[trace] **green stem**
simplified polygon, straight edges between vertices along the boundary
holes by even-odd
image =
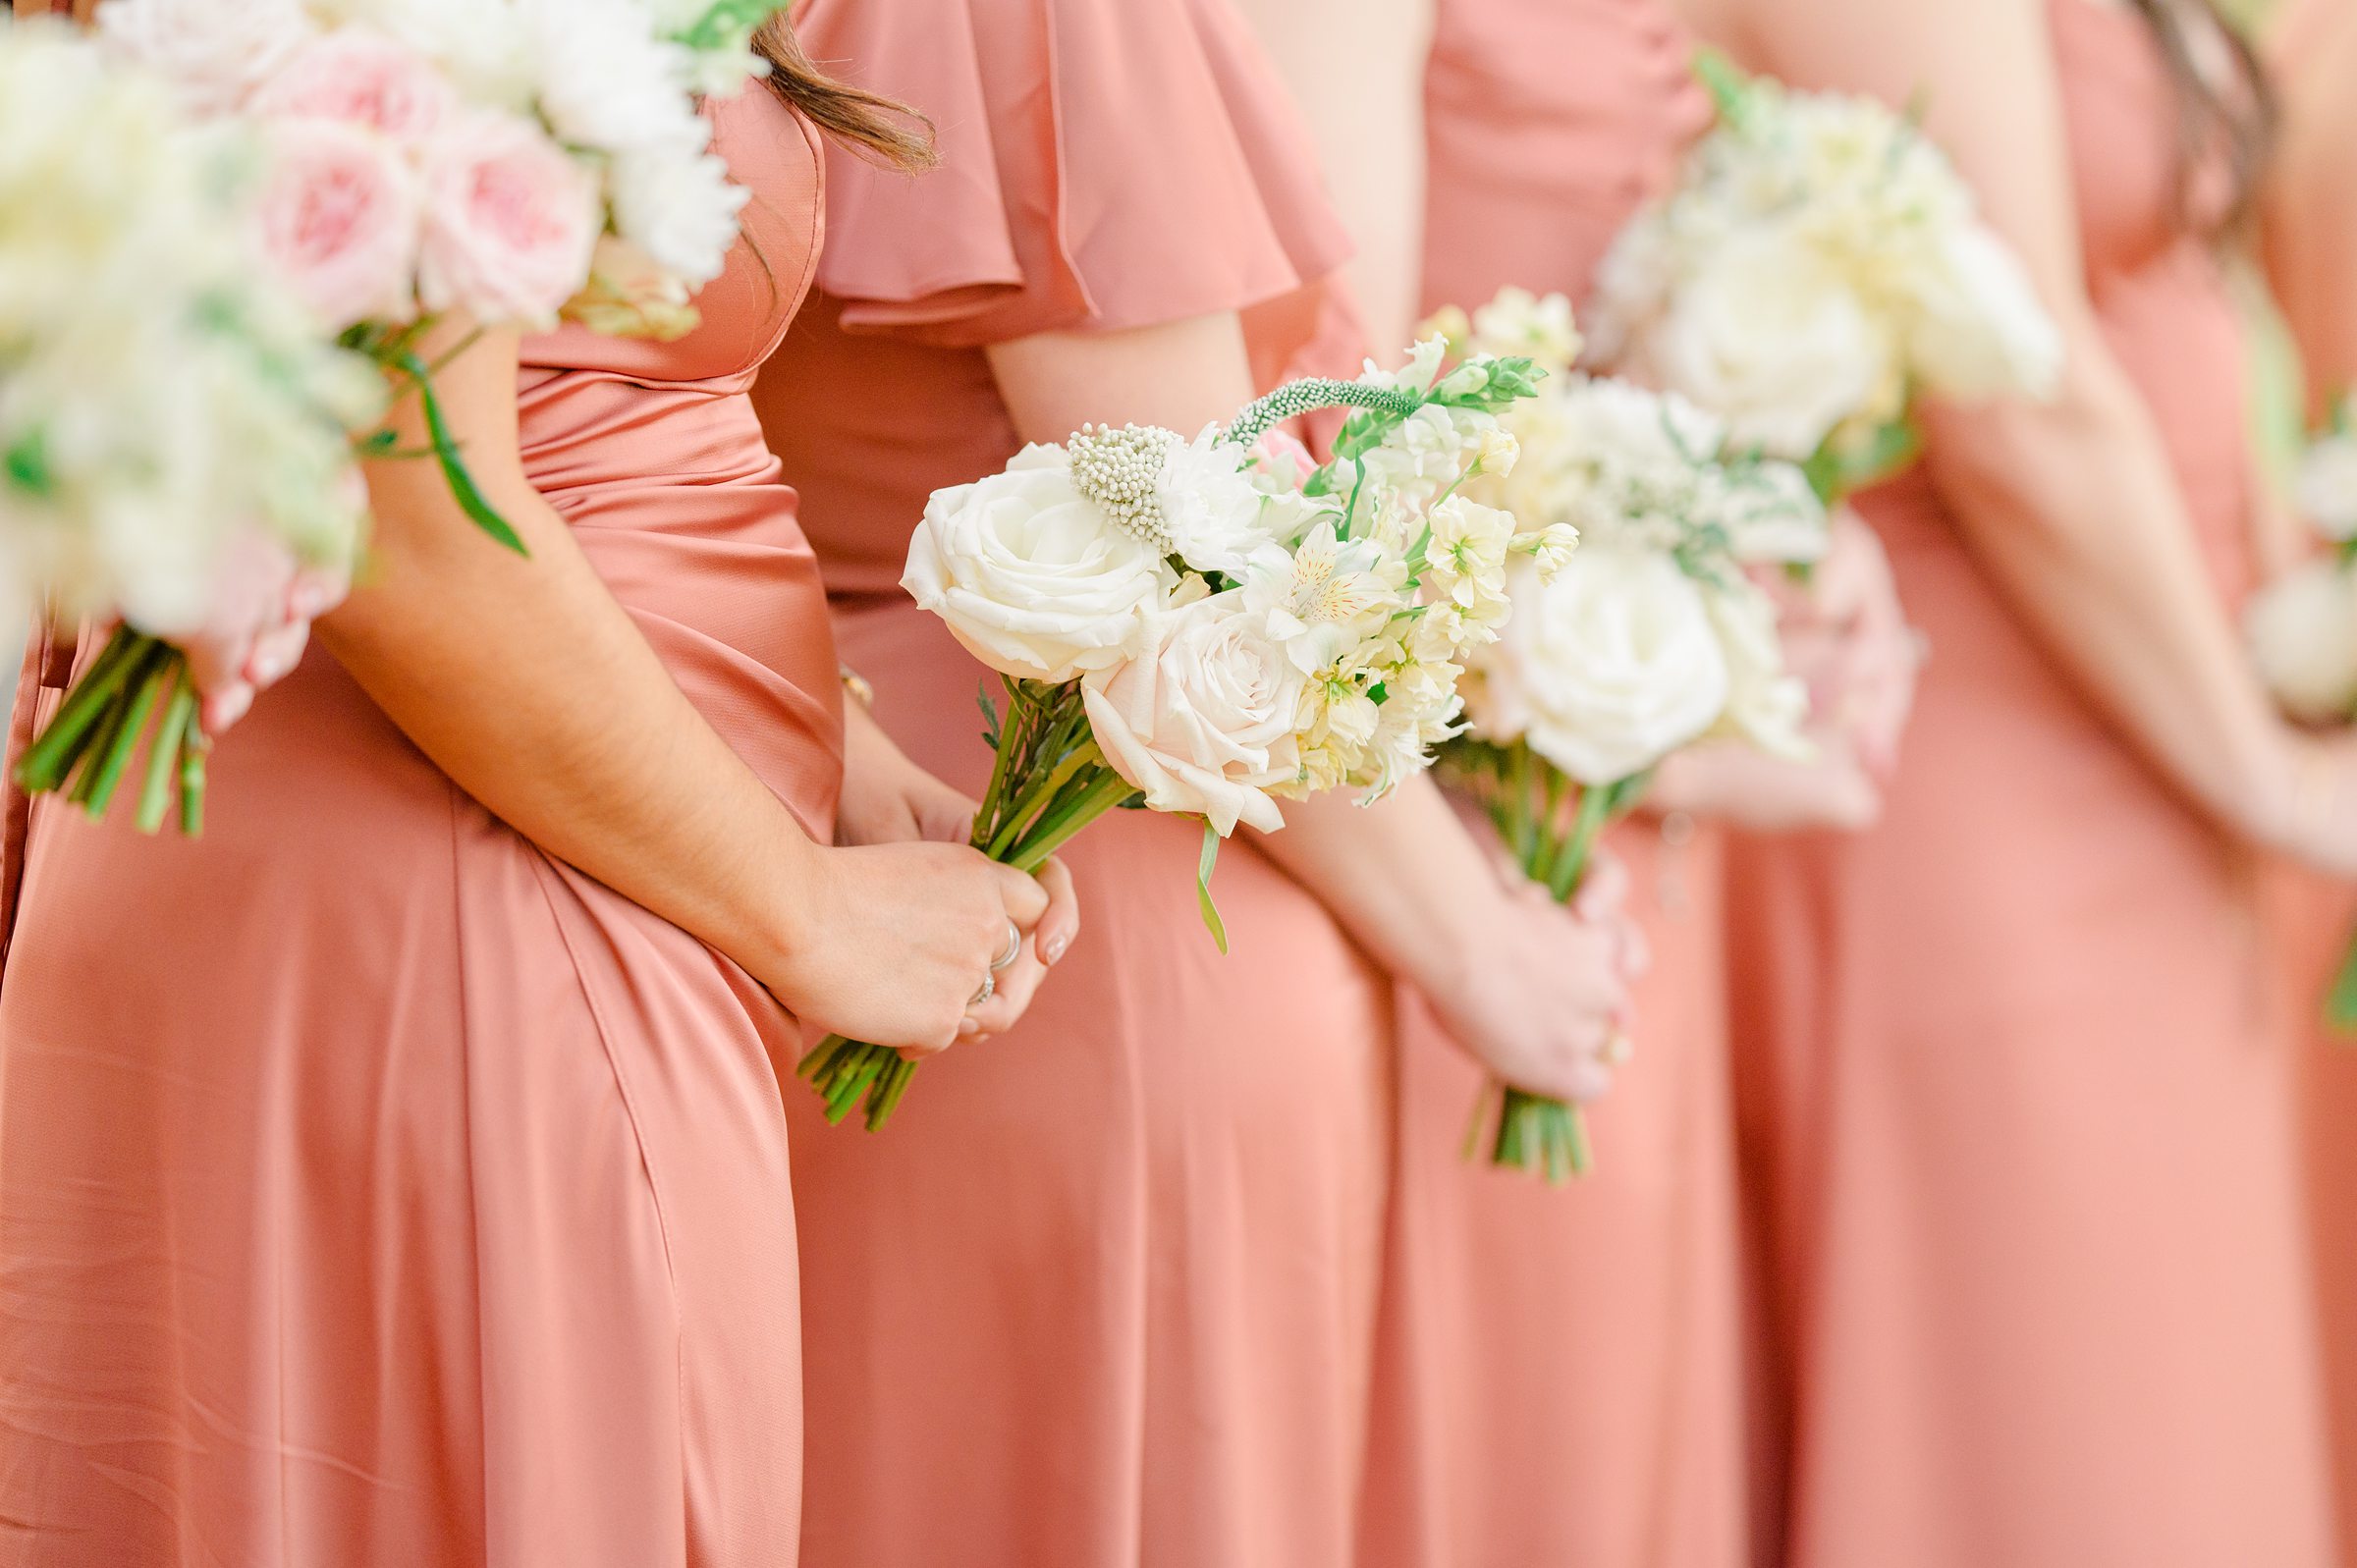
[[[1012,861],[1012,852],[1036,826],[1051,817],[1067,784],[1084,768],[1103,765],[1103,754],[1093,737],[1069,752],[1040,782],[1024,790],[1022,800],[985,849],[992,859]]]
[[[181,830],[185,838],[201,837],[204,821],[204,808],[207,780],[206,759],[210,742],[199,727],[192,725],[185,734],[180,765],[180,808]]]
[[[1043,821],[1006,862],[1026,874],[1034,872],[1065,843],[1104,814],[1117,807],[1134,792],[1134,787],[1109,768],[1085,791],[1052,817]]]
[[[82,741],[111,707],[116,693],[150,640],[125,627],[119,627],[82,679],[75,683],[60,709],[17,765],[17,783],[33,794],[61,788],[82,754]]]
[[[197,695],[184,662],[173,674],[171,697],[147,759],[137,812],[137,831],[151,836],[160,830],[171,805],[172,786],[183,762],[187,736],[197,711]]]
[[[132,676],[118,722],[110,727],[107,739],[81,792],[90,818],[102,819],[147,727],[147,722],[181,656],[161,644],[152,644]]]

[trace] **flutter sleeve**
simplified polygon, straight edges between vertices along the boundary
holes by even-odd
[[[806,0],[795,23],[807,52],[840,78],[917,106],[934,121],[941,164],[919,177],[884,170],[840,148],[830,149],[828,234],[817,285],[840,303],[846,330],[896,334],[942,347],[970,348],[1050,331],[1120,330],[1232,310],[1248,312],[1257,363],[1272,372],[1311,353],[1326,359],[1349,334],[1346,308],[1329,286],[1350,246],[1324,189],[1309,135],[1248,27],[1223,0]]]

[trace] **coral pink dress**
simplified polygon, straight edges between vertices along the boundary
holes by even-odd
[[[1745,1542],[1740,1303],[1719,924],[1719,838],[1710,832],[1671,849],[1656,822],[1639,818],[1612,837],[1635,877],[1631,905],[1650,937],[1655,964],[1638,991],[1635,1057],[1591,1119],[1599,1168],[1569,1189],[1464,1162],[1460,1147],[1482,1073],[1420,1009],[1402,1034],[1399,1106],[1400,1148],[1362,1562],[1369,1568],[1484,1568],[1514,1563],[1589,1568],[1742,1568]],[[1430,172],[1424,303],[1478,306],[1507,284],[1583,299],[1609,243],[1643,199],[1663,189],[1711,111],[1688,67],[1693,44],[1659,0],[1443,0],[1426,82]]]
[[[1384,992],[1318,904],[1239,838],[1222,858],[1215,887],[1234,950],[1219,955],[1194,908],[1195,824],[1126,811],[1096,824],[1068,850],[1086,927],[1017,1030],[928,1063],[885,1132],[826,1128],[802,1086],[789,1089],[810,1356],[804,1562],[828,1568],[1333,1566],[1345,1561],[1361,1453],[1387,1161],[1391,1048]],[[922,765],[978,795],[989,768],[975,700],[986,672],[896,585],[928,492],[998,470],[1020,446],[982,347],[1046,331],[1104,331],[1254,306],[1259,348],[1275,363],[1314,321],[1311,288],[1345,251],[1280,86],[1225,0],[812,0],[796,21],[808,49],[851,80],[920,105],[938,126],[942,167],[913,181],[837,156],[819,295],[755,392],[772,439],[806,502],[846,661],[873,683],[880,722]]]
[[[2271,990],[2255,858],[2198,815],[2098,715],[2006,606],[1942,510],[1938,446],[1927,470],[1866,501],[1911,613],[1934,646],[1885,823],[1862,838],[1742,847],[1732,877],[1739,1092],[1768,1225],[1786,1518],[1764,1560],[1803,1568],[2324,1567],[2333,1558],[2319,1358],[2297,1170],[2297,1064],[2292,1026]],[[2175,111],[2163,56],[2134,12],[2055,0],[2052,25],[2069,120],[2090,288],[2109,338],[2162,430],[2221,599],[2238,601],[2252,580],[2244,336],[2213,249],[2173,220]]]
[[[726,958],[519,838],[420,755],[325,652],[317,650],[218,746],[204,837],[145,838],[44,798],[13,834],[14,939],[0,1000],[0,1558],[25,1568],[280,1568],[488,1564],[495,1568],[778,1568],[795,1561],[801,1426],[794,1214],[778,1076],[797,1042],[794,1022]],[[820,164],[807,129],[758,91],[718,109],[723,150],[756,192],[748,250],[704,297],[704,328],[669,347],[565,333],[528,345],[521,387],[527,468],[691,698],[817,837],[829,834],[841,764],[837,668],[814,566],[744,392],[797,301],[817,245]],[[18,739],[54,703],[37,651],[18,705]]]

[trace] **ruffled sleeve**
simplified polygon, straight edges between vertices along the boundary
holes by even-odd
[[[1256,306],[1255,319],[1288,337],[1336,320],[1319,288],[1345,259],[1350,245],[1324,190],[1309,135],[1246,26],[1222,0],[806,0],[795,24],[809,54],[845,80],[916,105],[935,122],[941,165],[920,177],[881,169],[838,148],[829,151],[828,242],[818,271],[818,288],[840,303],[846,330],[894,333],[942,347],[968,348],[1053,330],[1116,330]],[[1256,335],[1257,358],[1289,358],[1302,348]]]

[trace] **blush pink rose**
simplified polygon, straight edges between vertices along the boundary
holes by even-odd
[[[306,43],[256,91],[248,108],[260,117],[324,119],[361,126],[409,146],[420,145],[440,131],[457,109],[456,89],[430,62],[389,38],[362,29],[347,28]]]
[[[273,122],[268,128],[269,169],[258,208],[260,239],[265,255],[296,293],[331,328],[338,331],[364,320],[404,321],[415,315],[412,285],[418,250],[421,205],[416,181],[394,144],[361,127],[323,120]]]
[[[286,549],[265,534],[248,531],[233,540],[219,565],[212,610],[204,626],[182,644],[199,699],[199,720],[207,734],[221,734],[249,710],[257,694],[295,671],[305,651],[311,622],[340,603],[349,591],[349,577],[331,568],[301,567]]]
[[[480,110],[458,117],[427,153],[424,241],[420,263],[420,294],[429,310],[465,310],[481,322],[545,326],[586,283],[603,223],[600,188],[594,176],[533,126],[516,116]]]

